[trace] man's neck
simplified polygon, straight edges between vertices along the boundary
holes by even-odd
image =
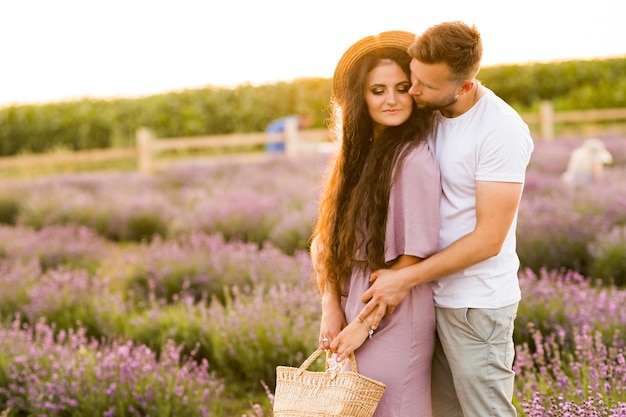
[[[442,115],[447,118],[454,118],[459,116],[465,113],[475,105],[476,103],[485,92],[483,87],[479,83],[477,80],[474,80],[474,84],[472,88],[466,93],[459,96],[456,102],[451,106],[445,109],[440,110]]]

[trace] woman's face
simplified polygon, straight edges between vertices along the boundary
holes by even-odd
[[[411,85],[409,79],[396,62],[389,60],[384,60],[368,74],[365,93],[365,99],[368,109],[369,114],[372,119],[374,128],[374,137],[378,136],[385,128],[392,126],[397,126],[405,122],[411,115],[413,107],[413,100],[408,92]]]

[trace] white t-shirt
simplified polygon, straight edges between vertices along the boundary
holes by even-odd
[[[439,251],[474,230],[476,222],[476,180],[524,183],[526,171],[534,145],[527,126],[516,111],[491,91],[483,87],[487,91],[466,113],[454,118],[446,118],[440,115],[435,133],[429,141],[440,167],[443,193],[440,209],[441,217]],[[501,251],[498,255],[451,275],[433,282],[434,299],[437,306],[447,308],[499,308],[518,302],[521,297],[518,279],[519,259],[516,252],[516,214]]]

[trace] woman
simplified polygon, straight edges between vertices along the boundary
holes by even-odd
[[[319,338],[320,347],[336,353],[342,361],[355,351],[359,373],[385,383],[387,387],[375,414],[382,417],[431,416],[430,374],[435,328],[434,307],[430,285],[416,286],[394,311],[383,319],[377,329],[369,328],[367,317],[362,323],[355,318],[363,307],[361,296],[369,286],[370,272],[383,267],[399,268],[415,263],[437,251],[441,187],[438,167],[425,140],[433,125],[432,112],[418,109],[408,92],[410,85],[409,56],[406,51],[416,36],[410,33],[394,31],[364,38],[350,47],[339,61],[333,79],[332,122],[341,142],[340,151],[332,163],[321,199],[319,216],[313,236],[312,257],[322,301],[322,314]]]

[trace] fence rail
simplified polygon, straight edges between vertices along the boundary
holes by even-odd
[[[549,101],[542,102],[538,113],[522,113],[521,115],[525,122],[531,125],[539,125],[538,132],[534,135],[539,139],[550,140],[555,138],[555,124],[560,123],[593,123],[611,121],[626,121],[626,108],[616,108],[572,111],[554,112],[552,103]]]
[[[23,168],[40,165],[51,165],[71,163],[105,162],[118,160],[126,158],[137,158],[137,150],[133,148],[114,148],[116,149],[92,150],[86,150],[70,152],[63,152],[42,154],[24,155],[9,157],[0,157],[0,169]]]
[[[329,145],[329,133],[327,129],[311,129],[298,132],[297,129],[288,129],[284,135],[278,136],[261,133],[256,133],[208,136],[188,138],[174,138],[156,139],[148,128],[143,127],[137,130],[138,169],[142,172],[147,173],[153,172],[154,168],[155,154],[170,150],[183,150],[208,148],[239,147],[253,146],[276,142],[285,142],[285,154],[291,156],[307,153],[325,151]]]
[[[285,142],[285,155],[319,152],[331,152],[335,144],[329,143],[329,133],[327,129],[312,129],[299,132],[289,131],[281,139],[264,133],[237,134],[179,138],[154,138],[149,129],[143,128],[137,130],[137,148],[95,150],[9,157],[0,157],[0,169],[25,168],[35,166],[74,163],[104,162],[125,159],[136,158],[138,170],[147,173],[154,171],[158,154],[168,151],[198,149],[238,148],[262,145],[279,140]],[[521,113],[522,118],[532,127],[534,137],[539,140],[552,140],[555,136],[555,123],[594,123],[611,121],[626,124],[626,108],[558,112],[554,112],[551,102],[543,102],[538,113]]]

